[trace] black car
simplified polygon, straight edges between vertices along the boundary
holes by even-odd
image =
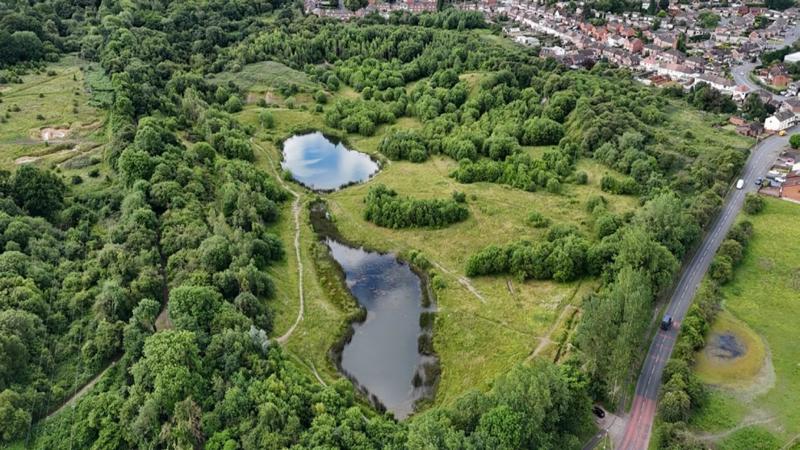
[[[605,416],[605,411],[599,406],[593,406],[592,411],[598,418],[604,418]]]
[[[669,315],[665,315],[661,323],[660,328],[665,331],[670,329],[672,325],[673,321],[672,317]]]

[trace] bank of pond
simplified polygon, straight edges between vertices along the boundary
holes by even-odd
[[[338,344],[331,351],[331,357],[338,368],[377,409],[388,411],[401,420],[412,414],[419,402],[433,398],[439,372],[439,364],[432,347],[432,329],[435,306],[431,300],[426,275],[416,270],[393,254],[374,251],[350,243],[340,236],[331,219],[324,202],[318,200],[310,206],[311,222],[321,244],[327,248],[327,254],[340,270],[338,277],[361,310],[362,314],[356,315]]]

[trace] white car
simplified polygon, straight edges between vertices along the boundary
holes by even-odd
[[[736,183],[736,189],[740,189],[741,190],[744,186],[744,181],[743,179],[739,179]]]

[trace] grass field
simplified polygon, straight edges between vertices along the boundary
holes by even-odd
[[[724,308],[765,340],[775,372],[774,386],[768,382],[761,386],[766,392],[754,397],[741,389],[729,389],[713,394],[711,402],[692,419],[692,425],[701,430],[728,428],[742,421],[755,412],[771,420],[753,433],[762,434],[766,430],[775,440],[765,440],[768,444],[785,445],[800,434],[800,348],[797,344],[797,325],[800,321],[800,241],[795,233],[800,222],[800,205],[774,199],[767,199],[765,210],[759,215],[745,218],[753,223],[755,231],[742,263],[736,270],[733,281],[724,287]],[[747,448],[746,432],[740,431],[722,441],[720,448]],[[726,381],[737,382],[735,374],[729,373]]]
[[[639,204],[636,198],[602,193],[598,185],[603,175],[612,171],[589,159],[579,161],[577,169],[588,173],[589,183],[583,186],[567,184],[561,194],[531,193],[491,183],[459,184],[448,176],[458,163],[446,157],[435,156],[421,165],[402,161],[386,162],[381,171],[366,184],[358,185],[325,196],[340,232],[349,240],[380,250],[402,253],[418,250],[433,264],[433,271],[445,280],[446,287],[437,292],[439,312],[435,327],[434,345],[442,363],[442,375],[435,403],[448,403],[470,388],[485,388],[495,377],[532,356],[553,358],[579,321],[581,299],[598,285],[596,280],[586,279],[571,283],[540,281],[520,282],[512,277],[484,277],[468,280],[464,275],[464,265],[470,255],[489,244],[505,244],[524,237],[538,240],[546,231],[526,225],[526,217],[535,209],[556,223],[571,223],[591,236],[591,218],[584,205],[590,196],[601,194],[609,199],[610,208],[618,213],[634,210]],[[439,230],[422,229],[392,230],[375,226],[363,219],[363,199],[370,186],[377,183],[386,184],[401,195],[411,195],[417,198],[449,198],[455,190],[466,193],[470,217],[464,222]],[[337,376],[327,359],[327,352],[348,312],[332,299],[325,275],[305,264],[306,317],[288,343],[287,348],[317,369],[324,378]],[[258,131],[264,150],[259,153],[259,163],[276,168],[281,154],[276,143],[298,130],[317,129],[327,131],[322,115],[301,106],[291,109],[270,107],[276,123],[275,129]],[[746,147],[748,141],[731,133],[721,133],[708,127],[700,113],[686,114],[675,109],[667,117],[672,124],[692,129],[691,136],[668,137],[682,144],[689,139],[705,150],[727,146]],[[288,262],[273,269],[280,293],[277,305],[275,335],[281,335],[296,320],[298,301],[293,255]],[[395,124],[379,127],[374,136],[346,135],[347,146],[383,159],[377,150],[380,140],[390,129],[421,127],[415,118],[401,118]],[[311,252],[314,239],[304,210],[301,240],[305,260],[312,261]],[[287,204],[279,230],[285,244],[291,242],[290,210]],[[240,115],[242,121],[256,125],[261,108],[250,103]],[[483,74],[471,72],[461,77],[476,86]],[[545,147],[523,147],[524,151],[536,157],[543,155]],[[358,97],[351,89],[343,89],[336,97]],[[315,194],[303,192],[303,201],[308,202]]]
[[[546,231],[529,227],[525,222],[530,210],[540,211],[557,223],[573,223],[588,233],[590,224],[584,205],[587,197],[600,193],[599,182],[606,169],[589,160],[580,161],[579,169],[589,173],[590,181],[586,186],[567,186],[564,194],[530,193],[494,184],[461,185],[448,176],[457,164],[449,158],[435,157],[426,163],[390,162],[368,183],[351,187],[327,196],[337,226],[346,238],[380,250],[402,252],[419,249],[435,266],[433,270],[446,280],[446,288],[438,292],[439,312],[435,330],[435,347],[441,359],[443,371],[436,402],[445,404],[470,388],[487,386],[496,376],[528,358],[551,331],[553,341],[562,341],[574,326],[577,309],[569,306],[579,306],[582,297],[596,286],[594,279],[562,284],[550,282],[519,282],[511,277],[484,277],[470,280],[480,298],[464,286],[464,264],[468,256],[488,244],[504,244],[524,236],[536,239]],[[362,219],[363,198],[370,185],[383,182],[399,192],[420,198],[449,197],[454,190],[466,192],[471,216],[467,221],[441,230],[391,230],[378,227]],[[343,320],[348,312],[336,307],[307,263],[306,270],[306,318],[288,344],[289,350],[312,362],[323,375],[334,375],[325,357],[338,321]],[[265,153],[260,162],[276,166],[281,152],[272,142],[300,128],[325,129],[321,115],[302,110],[273,108],[277,128],[263,134]],[[280,335],[296,318],[298,299],[295,287],[294,263],[291,254],[289,261],[273,269],[280,291],[275,334]],[[382,135],[394,127],[411,128],[421,126],[415,119],[402,118],[394,125],[381,127],[373,137],[347,136],[349,145],[355,149],[375,155]],[[632,210],[638,203],[636,198],[606,195],[617,212]],[[284,242],[291,242],[288,205],[279,228]],[[310,253],[313,237],[308,224],[304,223],[302,235],[303,251]],[[239,115],[245,122],[256,123],[259,109],[250,105]],[[551,358],[556,352],[556,345],[544,345],[540,355]],[[530,152],[540,153],[543,149],[531,147]],[[315,195],[305,192],[305,202]]]
[[[106,113],[89,104],[98,102],[98,93],[92,94],[88,88],[83,67],[87,67],[87,63],[73,56],[66,56],[60,62],[49,65],[39,73],[32,73],[23,76],[21,84],[0,85],[1,98],[0,113],[6,120],[0,123],[0,167],[10,170],[23,163],[54,167],[79,155],[84,155],[87,159],[94,155],[99,158],[101,146],[105,141],[104,119]],[[101,74],[95,69],[88,72],[94,86],[101,87],[103,82]],[[70,170],[70,164],[62,168],[67,172],[82,173],[87,171]]]

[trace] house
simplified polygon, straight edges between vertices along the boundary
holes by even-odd
[[[677,48],[677,41],[676,37],[671,34],[665,33],[655,33],[653,40],[653,44],[661,48],[673,48],[673,49]]]
[[[733,94],[733,100],[740,102],[744,102],[748,94],[751,92],[749,87],[744,84],[736,86],[735,90]]]
[[[781,104],[781,110],[789,111],[796,115],[800,115],[800,100],[796,97],[788,97],[783,100]]]
[[[765,130],[770,131],[779,131],[787,129],[794,125],[795,121],[795,116],[792,112],[786,111],[780,111],[769,117],[765,121],[764,126]]]
[[[786,63],[795,63],[800,62],[800,52],[795,52],[789,54],[784,57],[783,62]]]
[[[772,77],[771,84],[776,87],[779,88],[783,88],[787,86],[788,84],[792,82],[792,78],[790,76],[786,75],[777,75]]]
[[[756,137],[763,133],[764,127],[759,123],[751,123],[741,126],[736,126],[736,132],[744,136],[751,137]]]
[[[639,53],[643,51],[644,45],[642,41],[638,37],[630,40],[626,41],[624,47],[628,52],[633,53]]]

